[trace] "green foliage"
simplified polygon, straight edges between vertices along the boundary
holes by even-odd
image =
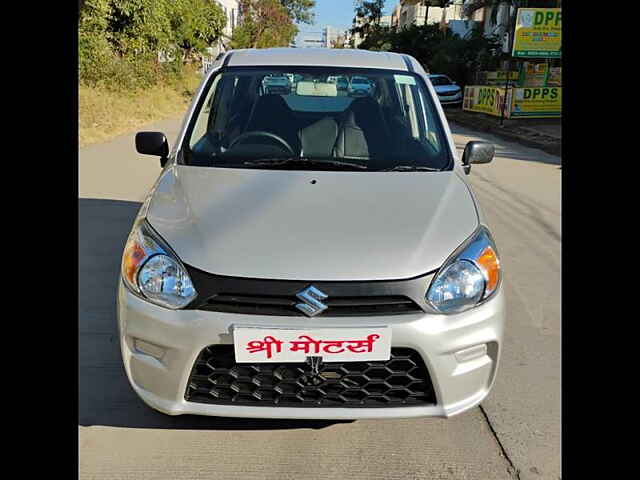
[[[202,53],[221,36],[226,24],[226,18],[218,4],[209,0],[173,0],[170,15],[170,23],[173,34],[173,43],[182,49],[185,60],[193,53]]]
[[[352,34],[358,33],[368,35],[374,30],[378,29],[380,20],[384,6],[385,0],[375,0],[371,1],[361,0],[354,0],[356,18],[354,18],[354,24],[357,18],[361,18],[366,20],[363,26],[354,26],[351,30]]]
[[[431,72],[446,74],[462,84],[473,81],[473,76],[476,71],[490,67],[492,63],[497,63],[500,57],[493,55],[492,51],[500,51],[500,45],[496,38],[485,38],[480,30],[472,30],[464,39],[447,29],[443,33],[438,23],[420,26],[412,25],[398,31],[377,26],[373,27],[364,41],[359,48],[380,51],[389,51],[409,54],[414,57]]]
[[[225,15],[217,4],[209,0],[85,0],[81,5],[79,21],[79,71],[80,81],[88,85],[102,85],[111,89],[128,89],[145,88],[158,83],[178,79],[183,75],[182,65],[202,53],[220,37],[226,23]],[[158,62],[160,52],[176,61]]]
[[[316,2],[315,0],[280,0],[281,5],[286,9],[289,16],[294,22],[300,23],[313,24],[314,20],[314,14],[312,11],[315,6]]]
[[[378,24],[382,14],[384,8],[385,0],[374,0],[370,1],[364,0],[355,0],[355,8],[356,16],[368,18],[371,24]]]
[[[112,34],[112,39],[116,52],[121,55],[144,55],[168,48],[172,39],[172,33],[170,21],[171,2],[166,0],[111,0],[112,10],[112,16],[109,23],[109,28]]]
[[[292,42],[298,31],[287,11],[278,0],[241,0],[240,5],[243,21],[241,25],[235,29],[231,43],[233,49],[249,48],[286,47]]]
[[[105,67],[115,59],[110,42],[110,33],[107,31],[111,17],[111,6],[109,0],[86,0],[80,13],[78,45],[79,51],[79,77],[87,81],[95,83],[106,74]]]

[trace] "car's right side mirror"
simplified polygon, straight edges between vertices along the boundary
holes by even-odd
[[[462,157],[462,161],[464,172],[468,175],[471,169],[471,164],[484,164],[489,163],[492,161],[495,154],[495,148],[493,144],[481,141],[469,141],[465,147]]]

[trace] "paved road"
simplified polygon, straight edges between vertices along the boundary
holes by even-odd
[[[497,157],[493,164],[472,167],[471,180],[494,233],[505,269],[509,320],[501,366],[493,391],[480,407],[448,420],[432,419],[341,422],[232,419],[185,416],[170,418],[149,409],[132,393],[121,367],[115,321],[115,293],[122,247],[140,202],[161,170],[155,158],[135,155],[132,135],[126,135],[104,144],[87,147],[80,152],[80,214],[79,403],[80,479],[342,479],[507,479],[558,479],[560,475],[560,198],[561,167],[559,158],[453,125],[456,143],[460,149],[471,139],[487,139],[496,145]],[[154,125],[173,140],[180,125],[176,119]]]

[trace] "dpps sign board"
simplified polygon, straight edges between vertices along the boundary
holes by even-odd
[[[512,99],[509,117],[512,118],[520,117],[539,118],[546,118],[561,117],[562,105],[562,87],[532,87],[528,88],[518,88],[513,90],[513,94],[510,92]]]
[[[485,113],[490,115],[501,116],[502,106],[504,99],[504,88],[500,88],[492,86],[466,86],[463,99],[463,109],[466,110]]]
[[[538,58],[561,58],[561,8],[522,8],[518,9],[512,53],[513,57]]]
[[[518,118],[522,117],[533,118],[557,118],[562,116],[562,87],[525,87],[510,89],[506,97],[505,118]],[[466,86],[464,94],[463,109],[467,111],[479,112],[500,117],[502,110],[502,105],[505,100],[505,92],[504,88],[489,86]]]

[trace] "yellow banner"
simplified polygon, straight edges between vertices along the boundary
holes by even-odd
[[[557,58],[561,57],[561,8],[518,8],[512,55],[515,57],[544,58]]]
[[[562,87],[526,87],[524,88],[517,88],[510,92],[512,100],[511,105],[510,118],[523,117],[538,118],[561,117],[562,105]]]
[[[463,110],[480,112],[496,116],[501,116],[502,106],[504,102],[504,88],[500,88],[491,86],[466,86],[463,101]]]
[[[507,71],[494,71],[492,72],[486,72],[486,81],[487,85],[498,85],[498,86],[506,84]],[[511,82],[515,82],[519,79],[519,75],[517,71],[510,71],[509,77]]]

